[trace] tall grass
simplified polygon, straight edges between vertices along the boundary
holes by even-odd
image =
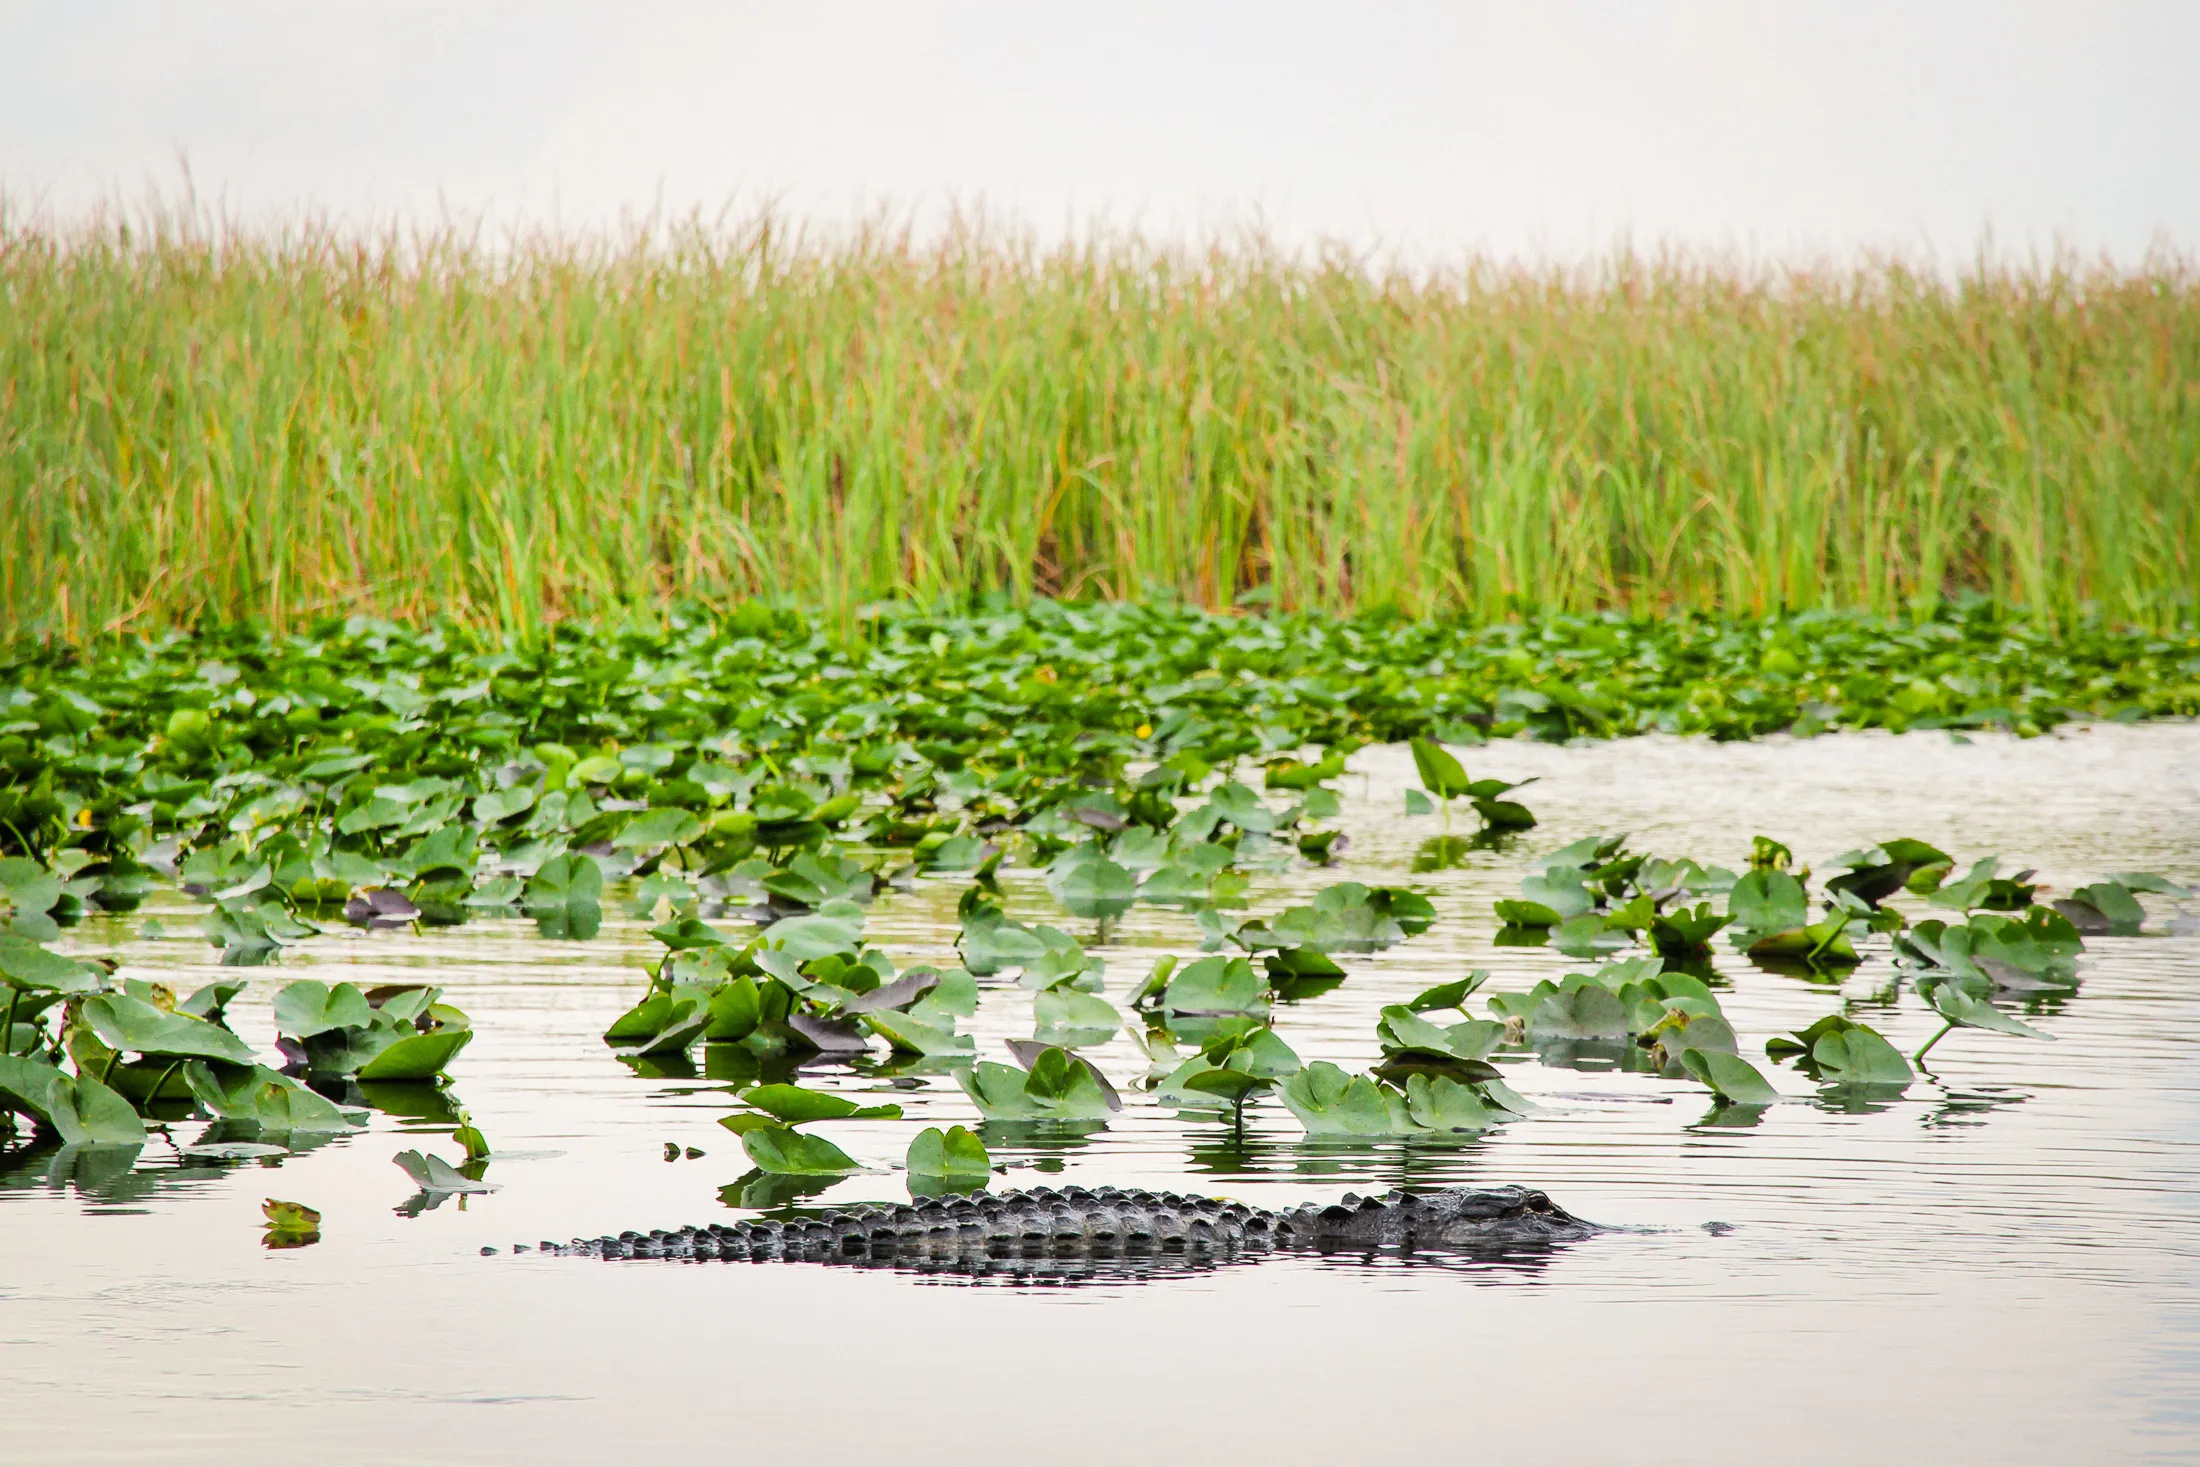
[[[983,232],[922,245],[883,230],[807,244],[770,220],[621,241],[548,239],[490,250],[456,231],[407,238],[11,221],[0,211],[0,634],[63,638],[244,615],[285,623],[352,610],[518,624],[662,598],[787,594],[833,608],[892,593],[1175,594],[1198,601],[1509,615],[1546,608],[1911,608],[1968,587],[2056,618],[2082,611],[2157,625],[2191,616],[2200,584],[2200,280],[2191,266],[1982,268],[1953,281],[1886,264],[1814,274],[1618,255],[1576,271],[1471,266],[1433,277],[1282,257],[1257,245],[1193,253],[1120,240],[1046,251]]]

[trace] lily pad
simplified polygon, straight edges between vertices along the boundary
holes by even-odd
[[[573,853],[552,858],[539,867],[524,889],[523,907],[536,920],[541,936],[563,940],[587,940],[597,935],[601,922],[602,871],[587,854]]]
[[[359,1125],[345,1110],[292,1078],[260,1065],[242,1066],[194,1060],[183,1067],[182,1075],[195,1100],[206,1110],[221,1119],[255,1123],[264,1132],[279,1133],[338,1134],[358,1129]]]
[[[702,823],[690,812],[683,809],[648,809],[630,819],[611,841],[615,849],[654,849],[670,845],[684,845],[702,834]]]
[[[1176,970],[1167,980],[1161,1005],[1166,1011],[1182,1014],[1239,1014],[1264,1015],[1270,1010],[1266,986],[1246,959],[1212,956],[1198,959]]]
[[[766,1127],[746,1131],[741,1136],[742,1146],[754,1165],[768,1174],[795,1176],[833,1176],[861,1171],[861,1165],[834,1144],[824,1138],[783,1127]]]
[[[144,1143],[147,1131],[133,1106],[120,1095],[90,1075],[69,1076],[54,1066],[18,1056],[0,1056],[0,1100],[50,1127],[66,1146],[135,1146]]]
[[[1744,945],[1759,936],[1799,929],[1808,925],[1808,903],[1802,883],[1783,870],[1756,869],[1741,876],[1728,894],[1728,914]]]
[[[2050,1039],[2054,1037],[1996,1008],[1984,998],[1976,997],[1955,984],[1943,984],[1933,991],[1932,1000],[1935,1008],[1945,1020],[1956,1026],[1981,1028],[2022,1037]]]
[[[1527,1030],[1532,1041],[1624,1038],[1630,1032],[1627,1013],[1616,994],[1590,979],[1577,984],[1561,985],[1559,991],[1543,999],[1528,1017]]]
[[[1073,866],[1055,888],[1057,899],[1076,916],[1091,918],[1104,918],[1126,913],[1137,900],[1137,880],[1129,870],[1105,858],[1094,858]]]
[[[915,1017],[913,1013],[889,1012],[867,1012],[860,1016],[863,1023],[874,1033],[885,1039],[894,1051],[934,1058],[947,1058],[972,1055],[975,1049],[975,1037],[956,1033],[951,1029],[931,1024]]]
[[[265,1231],[262,1243],[270,1249],[287,1249],[308,1246],[320,1240],[321,1213],[300,1203],[271,1199],[264,1200],[262,1207]]]
[[[1780,1099],[1779,1094],[1755,1067],[1735,1054],[1692,1048],[1682,1052],[1681,1062],[1691,1075],[1711,1089],[1722,1103],[1751,1106],[1772,1104]]]
[[[81,963],[52,952],[30,940],[11,933],[0,933],[0,978],[8,987],[24,991],[45,991],[66,994],[85,994],[98,992],[101,986],[99,973]]]
[[[414,1182],[424,1194],[486,1194],[501,1190],[501,1185],[470,1177],[435,1155],[408,1149],[394,1156],[393,1160]]]
[[[1055,988],[1039,993],[1033,1002],[1038,1036],[1044,1042],[1065,1043],[1074,1035],[1077,1043],[1099,1043],[1114,1035],[1121,1028],[1122,1016],[1112,1005],[1097,996],[1064,988]]]
[[[1414,1013],[1443,1009],[1457,1009],[1463,1012],[1466,999],[1482,987],[1492,975],[1488,969],[1475,969],[1464,978],[1427,988],[1404,1005]]]
[[[1309,1136],[1325,1138],[1394,1136],[1416,1129],[1403,1095],[1367,1077],[1351,1075],[1327,1061],[1316,1061],[1283,1083],[1278,1094]]]
[[[791,1127],[818,1120],[859,1119],[897,1119],[904,1113],[899,1104],[864,1105],[836,1094],[780,1083],[754,1087],[739,1096],[743,1102]]]
[[[907,1152],[906,1165],[914,1192],[920,1180],[944,1190],[953,1188],[984,1186],[992,1175],[992,1161],[981,1139],[963,1126],[955,1125],[943,1131],[937,1127],[926,1127],[913,1138]]]
[[[362,1082],[387,1081],[428,1081],[445,1072],[449,1064],[472,1039],[474,1033],[468,1028],[447,1027],[430,1032],[412,1034],[397,1039],[359,1067],[355,1076]]]
[[[966,1093],[988,1119],[1012,1121],[1103,1120],[1121,1104],[1090,1064],[1057,1047],[1047,1047],[1036,1054],[1027,1070],[984,1060],[956,1076]]]
[[[117,1051],[172,1058],[206,1058],[244,1064],[255,1063],[254,1052],[237,1035],[218,1025],[175,1012],[165,1011],[123,993],[109,993],[87,999],[81,1009],[83,1020],[104,1043]]]
[[[1435,1132],[1480,1132],[1504,1119],[1504,1112],[1488,1107],[1470,1086],[1448,1077],[1416,1074],[1405,1079],[1408,1114],[1419,1127]]]
[[[274,997],[274,1015],[278,1033],[305,1040],[333,1030],[369,1026],[374,1013],[360,989],[352,983],[340,983],[333,986],[314,980],[301,979],[284,986]]]
[[[1905,1086],[1915,1077],[1910,1064],[1883,1036],[1867,1026],[1852,1024],[1845,1029],[1821,1035],[1813,1044],[1811,1055],[1823,1078],[1832,1083]]]

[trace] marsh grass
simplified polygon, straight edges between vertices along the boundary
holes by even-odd
[[[1516,614],[1544,609],[1916,608],[1961,588],[2058,618],[2082,611],[2153,625],[2190,617],[2200,568],[2200,280],[2191,267],[1980,269],[1953,281],[1886,264],[1809,274],[1619,256],[1574,272],[1474,266],[1431,277],[1283,257],[1256,244],[1192,254],[1122,240],[1047,251],[977,231],[925,245],[884,230],[806,244],[771,221],[616,241],[547,239],[488,250],[461,232],[375,239],[316,229],[258,235],[164,220],[57,227],[0,216],[0,633],[58,639],[247,615],[282,624],[352,610],[512,625],[681,596],[723,602],[762,592],[841,609],[884,594],[1178,595],[1199,603]]]

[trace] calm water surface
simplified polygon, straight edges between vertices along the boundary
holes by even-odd
[[[1256,1108],[1243,1139],[1132,1094],[1112,1127],[1084,1138],[996,1140],[1013,1186],[1066,1180],[1187,1187],[1274,1205],[1409,1182],[1532,1182],[1586,1217],[1665,1230],[1598,1238],[1531,1265],[1404,1269],[1299,1257],[1144,1284],[969,1288],[886,1271],[481,1257],[483,1245],[733,1218],[718,1193],[748,1169],[735,1139],[718,1127],[732,1079],[637,1076],[597,1036],[638,993],[653,944],[635,923],[588,944],[547,943],[520,922],[418,935],[330,933],[263,974],[231,1008],[239,1032],[268,1049],[268,994],[288,978],[439,981],[477,1024],[452,1090],[499,1148],[540,1154],[491,1165],[499,1193],[420,1210],[393,1154],[419,1145],[457,1156],[437,1107],[269,1164],[190,1164],[157,1139],[127,1172],[41,1158],[0,1177],[0,1369],[12,1420],[0,1461],[108,1463],[290,1457],[322,1463],[690,1460],[1104,1463],[1195,1451],[1294,1463],[1417,1449],[1517,1463],[2200,1462],[2200,936],[2094,940],[2081,992],[2039,1018],[2054,1044],[1958,1030],[1902,1100],[1856,1112],[1823,1108],[1793,1070],[1770,1072],[1793,1099],[1746,1127],[1723,1124],[1700,1087],[1641,1075],[1513,1062],[1507,1077],[1544,1109],[1464,1148],[1309,1147],[1281,1107]],[[2057,888],[2135,868],[2200,882],[2200,727],[2162,724],[2031,740],[1868,735],[1728,746],[1665,739],[1472,751],[1471,772],[1528,777],[1542,829],[1459,870],[1413,874],[1415,852],[1442,824],[1397,816],[1412,767],[1399,749],[1364,751],[1346,790],[1354,844],[1344,867],[1256,887],[1264,910],[1339,878],[1415,882],[1436,895],[1443,920],[1278,1022],[1302,1056],[1368,1063],[1377,1008],[1480,965],[1506,990],[1583,965],[1541,951],[1493,948],[1491,901],[1512,893],[1531,856],[1592,831],[1632,831],[1635,848],[1741,865],[1756,832],[1785,839],[1808,861],[1898,834],[2033,865]],[[1744,1052],[1843,1003],[1909,1051],[1936,1029],[1878,949],[1838,990],[1719,958]],[[141,937],[145,914],[80,929],[80,949],[124,953],[130,972],[189,985],[216,973],[182,898],[166,898],[167,939]],[[958,887],[941,882],[879,903],[870,930],[903,963],[949,952]],[[1142,912],[1109,934],[1110,989],[1118,999],[1160,951],[1197,942],[1181,918]],[[807,1082],[892,1095],[921,1124],[976,1120],[950,1077],[909,1089],[839,1068]],[[318,1207],[325,1240],[289,1253],[261,1249],[258,1204],[269,1195]],[[1031,1031],[1028,995],[990,993],[974,1024],[984,1055]],[[819,1127],[860,1159],[891,1165],[912,1131],[908,1121]],[[899,1176],[850,1178],[816,1200],[902,1199]],[[1122,1039],[1092,1054],[1127,1088],[1145,1061]],[[1018,915],[1050,913],[1041,885],[1010,885]],[[707,1153],[667,1164],[667,1141]]]

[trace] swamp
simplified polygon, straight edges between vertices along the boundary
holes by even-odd
[[[1525,1461],[2177,1461],[2200,1430],[2200,632],[2195,623],[2200,292],[2187,272],[1764,281],[1620,260],[1598,275],[1407,281],[1266,260],[863,242],[823,254],[753,235],[587,255],[44,231],[0,232],[0,511],[0,1238],[0,1368],[40,1461],[187,1461],[296,1441],[322,1462],[603,1460],[649,1450],[837,1461],[1023,1454],[1080,1463],[1210,1444],[1297,1461],[1442,1440]],[[1526,1187],[1605,1230],[1541,1247],[999,1246],[972,1260],[904,1245],[820,1264],[706,1250],[883,1204],[1133,1187],[1286,1210],[1374,1194]]]

